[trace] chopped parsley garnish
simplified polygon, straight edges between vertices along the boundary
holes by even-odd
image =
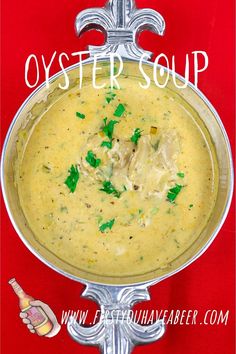
[[[115,124],[116,124],[119,122],[115,120],[110,120],[108,124],[107,123],[107,118],[105,118],[103,119],[104,123],[104,126],[102,130],[107,137],[108,137],[110,141],[105,141],[101,143],[101,146],[105,146],[110,149],[112,148],[112,138]]]
[[[138,142],[138,140],[139,140],[141,136],[141,132],[140,128],[136,128],[134,131],[134,132],[130,139],[136,146]]]
[[[189,206],[190,210],[193,206],[193,204],[190,204]]]
[[[78,167],[73,165],[71,165],[71,167],[69,171],[69,175],[65,181],[64,183],[65,183],[72,193],[74,193],[75,190],[79,179],[79,174]]]
[[[115,124],[116,124],[119,122],[115,120],[110,120],[108,124],[107,123],[107,118],[104,118],[104,126],[102,130],[109,139],[112,139],[113,132]]]
[[[109,149],[113,148],[112,147],[112,141],[104,141],[101,143],[101,147],[107,147]]]
[[[76,112],[76,117],[80,118],[81,119],[85,119],[85,115],[79,112]]]
[[[106,101],[108,104],[113,100],[115,99],[116,95],[116,94],[111,91],[110,91],[106,94],[107,96],[106,97]]]
[[[120,117],[124,114],[125,110],[125,108],[123,104],[119,104],[116,109],[114,113],[114,116],[119,117]]]
[[[168,192],[167,196],[167,200],[172,203],[175,203],[175,200],[178,195],[183,187],[182,185],[176,184],[175,183],[175,187],[171,188]]]
[[[103,188],[99,190],[102,191],[108,194],[112,194],[116,197],[119,198],[121,194],[121,192],[117,191],[115,187],[114,187],[110,181],[103,181]]]
[[[86,158],[86,160],[90,165],[91,166],[95,168],[96,168],[100,165],[101,161],[101,159],[95,157],[97,156],[90,150],[91,151],[88,151]]]
[[[99,230],[103,233],[104,233],[106,229],[110,229],[110,231],[113,226],[115,221],[115,219],[112,219],[108,221],[109,222],[103,223],[101,226],[100,224]]]
[[[185,174],[182,172],[178,172],[177,175],[178,177],[183,178],[184,178]]]

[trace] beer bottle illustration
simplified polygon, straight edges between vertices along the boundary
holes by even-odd
[[[31,306],[29,302],[34,301],[36,300],[31,296],[25,293],[24,291],[15,279],[16,278],[12,278],[9,282],[19,299],[19,306],[22,312],[27,313],[27,317],[30,321],[36,332],[39,336],[44,336],[46,335],[52,330],[53,326],[52,322],[51,322],[46,314],[41,307],[37,306]]]

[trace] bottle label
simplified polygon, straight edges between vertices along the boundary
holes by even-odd
[[[32,306],[32,307],[25,309],[24,313],[25,312],[26,312],[31,323],[33,327],[37,327],[42,325],[47,322],[48,318],[47,317],[44,313],[40,308],[41,307],[36,307]]]

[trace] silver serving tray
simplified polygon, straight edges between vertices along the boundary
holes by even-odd
[[[85,285],[83,296],[93,299],[101,306],[101,316],[98,323],[90,327],[85,327],[76,322],[71,318],[68,324],[68,330],[73,339],[82,344],[99,346],[103,353],[129,354],[135,345],[149,343],[157,340],[162,337],[165,331],[165,325],[163,320],[159,319],[151,325],[143,326],[133,321],[129,311],[135,303],[150,299],[148,288],[153,285],[185,268],[203,254],[213,241],[224,222],[228,212],[232,197],[233,187],[233,168],[231,152],[229,141],[223,125],[217,112],[202,92],[189,82],[187,89],[178,90],[178,95],[184,98],[201,117],[209,132],[214,143],[217,155],[219,167],[219,190],[215,208],[206,228],[192,246],[164,269],[158,269],[146,274],[141,274],[136,276],[119,278],[102,276],[76,269],[64,262],[37,242],[28,226],[20,206],[17,192],[14,182],[14,166],[17,160],[16,144],[19,131],[23,129],[30,129],[44,110],[61,95],[58,84],[63,82],[62,71],[50,78],[50,86],[48,90],[45,83],[41,85],[27,98],[14,117],[6,137],[2,153],[1,170],[2,189],[7,211],[15,229],[22,241],[34,255],[47,265],[59,273]],[[150,52],[143,51],[136,43],[137,34],[144,29],[163,35],[165,28],[165,22],[162,16],[154,10],[148,9],[137,9],[134,0],[109,0],[104,8],[93,8],[85,10],[78,14],[75,24],[77,35],[91,29],[102,30],[106,35],[106,43],[102,46],[89,46],[91,57],[83,62],[86,70],[92,64],[95,53],[104,57],[98,60],[105,61],[108,53],[117,53],[129,62],[137,62],[144,53],[152,56]],[[79,63],[67,69],[71,84],[76,85],[78,81],[75,74],[79,67]],[[144,60],[145,67],[152,71],[153,63]],[[119,310],[126,311],[128,316],[120,318]],[[184,83],[184,78],[176,74],[177,79],[180,83]],[[169,69],[164,68],[165,72],[173,74]],[[171,90],[177,90],[176,88],[170,85]],[[113,322],[108,320],[113,318]]]

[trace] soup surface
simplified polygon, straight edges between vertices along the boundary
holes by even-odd
[[[215,152],[207,131],[202,122],[189,106],[171,91],[152,86],[147,90],[140,89],[137,80],[127,76],[119,79],[121,88],[112,90],[107,86],[103,89],[97,90],[89,83],[81,90],[74,88],[64,94],[42,116],[35,125],[28,139],[19,168],[19,177],[17,181],[20,202],[29,225],[38,241],[48,249],[66,262],[80,269],[101,275],[114,276],[129,276],[141,274],[164,267],[187,249],[198,237],[204,228],[212,212],[217,194],[218,174]]]

